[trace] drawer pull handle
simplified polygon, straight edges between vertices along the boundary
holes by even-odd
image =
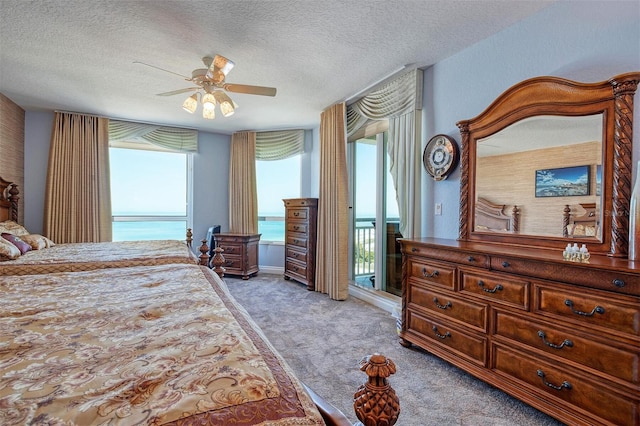
[[[563,303],[570,308],[572,312],[578,315],[590,317],[594,315],[596,313],[600,314],[604,314],[606,310],[602,307],[597,305],[594,308],[591,312],[584,312],[577,310],[576,311],[573,307],[573,302],[569,299],[568,299]]]
[[[413,253],[418,252],[418,249],[416,247],[412,247],[411,250]]]
[[[485,284],[481,279],[479,282],[478,280],[478,285],[481,287],[484,292],[491,293],[495,293],[498,291],[499,291],[503,290],[503,286],[500,284],[499,284],[493,289],[484,288]]]
[[[557,345],[547,341],[546,339],[546,335],[543,331],[539,330],[537,334],[542,340],[544,344],[552,348],[557,349],[561,349],[566,346],[567,347],[573,347],[573,343],[571,340],[565,339],[561,344]]]
[[[292,228],[295,230],[299,230],[301,228],[297,225],[296,225]]]
[[[625,286],[625,282],[623,280],[619,279],[614,279],[613,282],[614,286],[621,288]]]
[[[437,297],[434,297],[433,301],[434,303],[439,309],[446,310],[447,308],[451,308],[452,306],[451,302],[449,301],[444,305],[439,304]]]
[[[432,329],[434,332],[435,336],[441,339],[446,339],[448,336],[450,339],[451,335],[450,332],[446,332],[444,335],[439,333],[437,327],[433,325]]]
[[[226,260],[225,264],[228,265],[232,265],[233,263],[233,261],[231,260]]]
[[[425,269],[424,267],[422,272],[424,277],[427,278],[431,278],[439,276],[439,274],[438,270],[434,270],[431,274],[426,273],[428,272],[426,268]]]
[[[502,264],[503,267],[506,268],[510,266],[509,262],[505,261],[503,261]]]
[[[537,375],[541,378],[543,383],[547,386],[554,389],[559,391],[565,388],[569,390],[573,389],[572,388],[572,385],[568,382],[567,381],[563,381],[563,382],[560,386],[554,385],[546,381],[545,377],[545,373],[541,370],[537,370]]]
[[[299,216],[299,212],[293,212],[293,215],[297,217]]]
[[[468,261],[470,262],[474,262],[475,260],[476,259],[472,256],[468,256]]]

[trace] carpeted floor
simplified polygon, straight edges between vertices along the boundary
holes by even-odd
[[[397,373],[389,379],[400,400],[401,411],[397,426],[457,425],[507,426],[562,425],[556,420],[490,386],[455,367],[421,350],[403,348],[398,342],[395,320],[389,313],[353,297],[345,301],[332,301],[325,295],[306,290],[306,286],[292,281],[285,281],[282,276],[261,273],[249,280],[225,277],[229,290],[246,309],[303,382],[342,411],[354,422],[358,421],[353,411],[353,394],[367,376],[358,369],[358,362],[363,357],[377,352],[391,358],[397,366]]]

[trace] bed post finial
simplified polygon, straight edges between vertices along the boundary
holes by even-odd
[[[191,248],[192,246],[192,242],[193,238],[192,230],[191,228],[187,228],[186,237],[186,242],[187,246]]]
[[[222,266],[226,263],[225,259],[222,253],[225,250],[218,246],[214,250],[214,254],[211,261],[212,266],[214,271],[222,278],[223,278],[226,269]]]
[[[359,362],[360,370],[365,372],[368,377],[367,381],[359,387],[354,396],[354,409],[357,416],[364,426],[392,426],[397,422],[400,411],[399,400],[394,390],[388,382],[387,378],[396,372],[396,367],[393,361],[380,354],[375,354],[365,357]]]
[[[203,266],[209,266],[209,253],[208,255],[209,248],[207,244],[206,239],[201,240],[201,244],[202,243],[199,249],[200,253],[201,253],[199,257],[199,264]]]

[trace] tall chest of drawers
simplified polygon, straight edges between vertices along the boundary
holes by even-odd
[[[284,276],[285,280],[293,279],[307,285],[308,290],[315,290],[315,272],[317,225],[317,216],[318,198],[313,198],[283,199],[285,207],[285,261]]]
[[[562,249],[557,251],[519,248],[425,238],[400,240],[403,256],[402,314],[401,345],[417,345],[565,423],[573,425],[640,425],[640,267],[625,260],[593,255],[589,264],[562,261]]]
[[[215,237],[216,244],[223,250],[225,274],[242,276],[242,278],[246,280],[259,272],[259,242],[261,234],[223,233],[217,233]]]

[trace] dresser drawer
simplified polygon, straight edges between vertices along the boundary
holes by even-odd
[[[305,250],[296,249],[294,246],[287,246],[286,253],[286,257],[293,260],[306,264],[307,262],[307,251]]]
[[[445,316],[475,328],[482,332],[486,332],[487,328],[487,305],[474,303],[432,290],[428,288],[416,285],[410,285],[407,296],[410,309],[429,311],[436,314]]]
[[[239,255],[243,252],[244,245],[240,244],[231,243],[226,241],[221,241],[219,244],[220,248],[221,248],[225,251],[222,253],[225,258],[229,255]]]
[[[640,294],[640,274],[633,274],[595,269],[586,264],[567,262],[556,263],[506,257],[496,256],[490,260],[491,269],[528,276],[533,276],[565,283],[576,284],[593,288],[614,291],[629,294]]]
[[[453,351],[457,355],[482,366],[486,366],[487,356],[487,339],[482,336],[464,332],[448,324],[444,321],[430,319],[430,317],[419,314],[409,308],[407,318],[407,330],[419,333],[423,337],[435,344],[439,346],[447,348],[448,351]]]
[[[288,259],[286,261],[286,267],[285,272],[287,273],[291,273],[299,276],[304,279],[306,279],[307,273],[307,265]]]
[[[439,286],[452,290],[455,290],[455,267],[451,265],[437,262],[427,261],[421,258],[415,257],[409,257],[407,263],[408,278],[414,278],[422,282]]]
[[[536,348],[545,352],[573,361],[615,377],[634,383],[638,383],[638,371],[640,355],[632,349],[626,350],[614,347],[606,342],[602,343],[550,325],[532,322],[530,319],[496,311],[495,316],[495,333],[499,335]]]
[[[286,239],[286,243],[295,246],[303,248],[307,248],[307,238],[303,236],[299,236],[297,235],[287,234]]]
[[[238,270],[242,270],[242,256],[236,255],[227,255],[227,253],[223,253],[225,261],[224,266],[225,268],[229,269]]]
[[[308,230],[308,224],[305,222],[288,222],[286,228],[287,232],[292,232],[304,234],[307,234]]]
[[[638,408],[638,402],[633,400],[628,396],[623,396],[608,390],[596,377],[594,381],[589,380],[589,376],[582,373],[578,374],[561,364],[555,365],[512,351],[505,347],[493,345],[493,357],[496,370],[504,373],[516,379],[545,398],[556,399],[560,405],[570,404],[585,410],[615,425],[632,425],[637,424]],[[594,423],[605,423],[599,421]]]
[[[541,314],[556,317],[563,321],[569,320],[582,325],[588,325],[593,327],[604,328],[636,336],[640,336],[640,300],[634,297],[617,295],[612,293],[600,295],[596,291],[570,289],[563,286],[548,287],[540,284],[534,286],[534,310]]]
[[[488,268],[489,264],[488,258],[486,255],[473,252],[469,252],[450,250],[445,249],[441,247],[432,247],[421,244],[417,244],[409,240],[402,240],[401,242],[403,250],[407,255],[417,255],[439,260],[466,265]]]
[[[528,311],[529,305],[529,281],[519,279],[506,275],[483,272],[474,272],[461,269],[461,292],[478,296],[489,301],[499,303]]]
[[[306,221],[309,217],[309,209],[307,208],[290,208],[288,209],[287,210],[287,219],[292,220],[297,220]]]

